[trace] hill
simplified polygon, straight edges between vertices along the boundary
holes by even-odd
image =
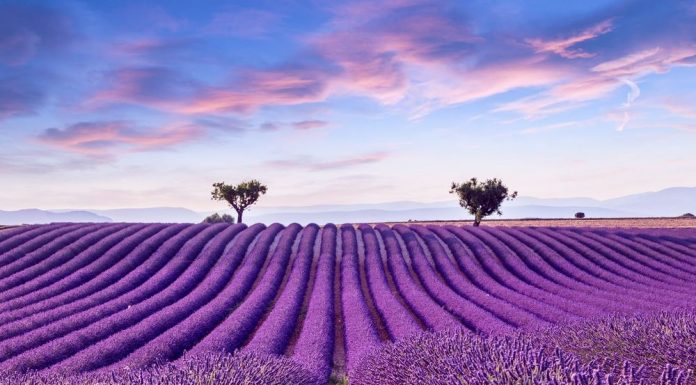
[[[113,222],[112,218],[94,213],[90,211],[68,211],[58,212],[35,209],[23,209],[25,210],[7,211],[0,210],[0,224],[7,225],[30,224],[41,223],[64,222],[74,222],[78,223],[87,222]]]
[[[521,197],[503,205],[503,216],[494,218],[512,219],[531,218],[571,218],[577,212],[583,212],[590,218],[651,217],[673,217],[696,211],[696,187],[674,187],[655,192],[648,192],[604,200],[588,198],[547,198]],[[286,207],[273,207],[255,206],[245,215],[248,222],[289,224],[295,222],[302,224],[331,222],[336,223],[367,222],[402,222],[410,220],[459,220],[472,218],[454,200],[428,203],[404,201],[366,204],[325,205]],[[66,221],[79,222],[94,222],[197,223],[213,212],[199,212],[179,207],[154,207],[150,208],[131,208],[100,210],[93,209],[69,210],[42,210],[34,209],[0,213],[0,224],[45,223]]]

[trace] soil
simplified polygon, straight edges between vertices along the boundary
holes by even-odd
[[[484,219],[481,224],[483,226],[525,226],[548,227],[604,227],[651,228],[696,228],[696,218],[684,217],[672,217],[654,218],[614,218],[556,219]],[[445,220],[441,221],[436,221],[389,222],[386,224],[394,224],[398,223],[409,224],[434,224],[457,225],[468,225],[472,224],[472,220],[453,220],[449,221]]]

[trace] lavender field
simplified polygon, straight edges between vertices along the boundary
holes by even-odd
[[[511,227],[462,227],[451,225],[318,225],[118,224],[60,224],[25,226],[0,230],[0,374],[0,384],[324,384],[340,382],[355,384],[517,384],[695,384],[696,330],[696,230]]]

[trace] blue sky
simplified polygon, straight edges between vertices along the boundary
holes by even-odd
[[[147,1],[0,1],[0,209],[177,206],[206,210],[220,206],[208,199],[212,182],[259,178],[271,188],[261,204],[268,206],[344,203],[372,203],[402,200],[437,201],[450,199],[448,184],[474,176],[500,178],[525,196],[606,198],[674,186],[696,186],[696,1],[466,1],[405,0],[328,2],[318,1]]]

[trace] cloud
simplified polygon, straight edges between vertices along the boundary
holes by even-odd
[[[566,38],[547,40],[536,38],[525,39],[525,41],[535,49],[537,53],[552,52],[562,57],[571,59],[580,58],[590,58],[596,56],[596,54],[586,52],[581,49],[570,49],[575,45],[608,33],[612,31],[613,27],[613,21],[611,20],[605,20],[591,27],[586,29],[579,33]]]
[[[665,109],[677,117],[683,118],[685,119],[696,120],[696,108],[693,104],[685,103],[684,101],[671,99],[667,99],[660,105]]]
[[[331,76],[331,69],[321,68],[315,64],[312,66],[296,65],[285,65],[270,69],[248,69],[240,71],[236,76],[237,80],[214,86],[206,85],[172,68],[157,66],[126,67],[104,73],[103,78],[106,85],[83,104],[89,107],[105,107],[117,104],[127,104],[138,105],[179,114],[196,115],[227,113],[250,114],[263,107],[272,106],[294,105],[324,101],[328,95],[328,83]]]
[[[636,99],[640,96],[640,89],[636,83],[628,79],[620,79],[621,81],[629,87],[629,91],[627,95],[626,101],[623,106],[626,107],[631,107],[631,106]]]
[[[276,131],[288,128],[301,131],[313,130],[323,128],[329,126],[330,122],[322,120],[311,119],[313,120],[307,120],[292,122],[290,123],[274,121],[267,121],[262,123],[258,126],[260,130],[265,131]]]
[[[374,152],[352,157],[348,157],[327,161],[323,161],[310,157],[300,157],[292,159],[278,160],[271,161],[266,163],[269,166],[276,168],[295,168],[304,169],[312,171],[321,171],[341,169],[367,164],[377,163],[387,158],[390,154],[386,152]]]
[[[273,122],[264,122],[258,127],[263,131],[276,131],[280,129],[281,127],[279,123]]]
[[[598,77],[579,77],[571,81],[563,82],[544,91],[500,105],[492,111],[499,112],[513,112],[518,113],[527,118],[539,118],[555,114],[576,108],[586,102],[603,97],[618,88],[621,84],[617,79]]]
[[[7,77],[0,77],[0,120],[7,119],[15,116],[30,115],[36,113],[46,100],[45,90],[30,79],[30,73],[15,73],[15,75],[11,75]]]
[[[228,132],[241,133],[249,130],[253,126],[247,121],[233,117],[213,116],[204,116],[194,120],[194,124],[223,132]]]
[[[104,104],[122,102],[136,103],[181,114],[197,114],[226,112],[249,114],[266,107],[322,102],[333,95],[355,94],[372,98],[384,104],[394,104],[404,99],[412,91],[417,92],[426,84],[412,77],[425,78],[455,67],[473,53],[475,45],[484,42],[472,33],[468,24],[456,11],[440,5],[424,2],[411,3],[394,2],[388,11],[366,7],[367,3],[347,6],[348,17],[336,16],[327,29],[306,39],[305,45],[299,53],[285,62],[269,68],[233,69],[231,79],[212,85],[197,85],[191,88],[191,95],[181,95],[176,93],[149,91],[150,98],[143,97],[146,90],[161,90],[165,84],[181,84],[185,76],[165,73],[161,69],[125,68],[107,76],[116,80],[112,86],[97,97]],[[160,49],[162,41],[144,41],[126,48],[131,51]],[[451,79],[442,79],[444,83],[451,84]]]
[[[593,72],[600,73],[605,76],[622,77],[640,76],[649,73],[662,73],[667,71],[674,66],[692,66],[696,65],[696,44],[681,46],[667,48],[656,47],[635,52],[618,58],[603,62],[595,66],[591,69]]]
[[[125,121],[104,121],[102,122],[82,122],[70,125],[62,129],[56,128],[48,128],[36,138],[42,143],[61,149],[68,152],[97,157],[110,157],[125,152],[147,151],[163,149],[199,138],[204,132],[199,126],[187,124],[176,124],[154,129],[146,129],[135,127],[132,123]]]
[[[691,20],[676,6],[660,5],[658,10],[664,17],[646,27],[650,34],[644,37],[636,33],[634,25],[643,25],[653,11],[644,1],[622,7],[605,7],[584,16],[581,21],[571,19],[550,33],[546,27],[533,25],[521,31],[498,31],[481,28],[463,7],[453,3],[422,0],[389,0],[378,4],[367,1],[359,1],[327,8],[333,18],[316,32],[301,38],[297,49],[285,60],[268,67],[230,67],[220,81],[199,81],[165,66],[125,67],[106,75],[114,80],[91,100],[98,105],[129,103],[183,115],[220,114],[252,114],[267,108],[325,102],[333,96],[352,95],[370,98],[383,105],[395,106],[416,120],[442,107],[470,102],[520,89],[529,89],[535,93],[499,106],[495,111],[518,112],[527,117],[538,117],[569,110],[606,96],[621,86],[620,78],[634,81],[648,73],[664,72],[675,66],[696,65],[696,50],[689,27]],[[124,48],[132,52],[177,50],[177,41],[153,40],[136,42]],[[217,28],[235,30],[248,19],[233,11],[229,14],[218,14]],[[262,11],[250,10],[263,13],[268,21],[275,17]],[[265,28],[258,27],[257,33],[265,34]]]
[[[56,9],[48,7],[23,4],[6,4],[0,4],[0,65],[19,66],[25,64],[41,53],[54,53],[72,43],[76,36],[73,25],[73,21],[65,14]]]
[[[536,134],[540,133],[553,131],[570,128],[572,127],[576,127],[585,122],[581,121],[570,121],[568,122],[557,123],[538,126],[534,126],[523,129],[522,132],[524,134]]]
[[[542,62],[534,58],[493,64],[482,68],[473,69],[465,72],[445,72],[428,85],[422,92],[431,103],[418,114],[412,117],[417,118],[428,113],[433,109],[448,105],[464,103],[507,92],[512,90],[521,88],[542,87],[560,83],[570,75],[567,69]],[[454,80],[458,83],[456,87],[451,86]]]
[[[623,118],[617,128],[617,131],[623,131],[630,120],[630,114],[628,110],[632,105],[635,100],[637,99],[640,94],[640,89],[636,83],[628,79],[618,79],[623,83],[629,87],[629,91],[627,95],[626,102],[622,106],[624,110]]]
[[[139,55],[160,56],[169,55],[180,52],[191,47],[196,40],[191,38],[157,38],[141,38],[130,40],[115,44],[114,49],[118,52],[130,55]]]
[[[66,170],[77,171],[93,169],[109,161],[109,159],[102,157],[88,157],[90,158],[80,157],[75,158],[59,156],[56,154],[47,153],[44,149],[15,153],[0,157],[0,172],[8,175],[13,174],[19,175],[30,174],[43,174],[62,173]]]
[[[678,123],[674,125],[674,129],[675,128],[679,130],[691,133],[696,133],[696,123],[691,122],[693,123]]]
[[[367,95],[385,104],[394,104],[405,98],[413,81],[412,71],[438,72],[438,67],[453,65],[471,57],[477,45],[482,44],[482,39],[473,33],[469,22],[463,18],[459,12],[441,3],[418,1],[387,1],[377,7],[369,2],[357,2],[336,10],[337,17],[328,30],[310,40],[312,48],[322,57],[341,68],[341,73],[334,83],[337,91],[350,92]]]
[[[329,124],[329,122],[321,120],[306,120],[304,121],[292,122],[292,127],[297,130],[309,130],[327,127]]]
[[[170,68],[159,66],[143,66],[139,67],[126,67],[104,73],[102,79],[108,86],[94,95],[84,103],[88,106],[95,106],[99,107],[122,103],[137,104],[175,111],[193,101],[201,86],[195,81]]]
[[[696,45],[691,48],[687,46],[681,47],[645,49],[597,64],[584,72],[578,72],[571,76],[565,81],[535,95],[527,97],[498,106],[494,111],[511,111],[520,113],[529,118],[541,117],[565,111],[579,106],[585,102],[601,99],[624,85],[628,85],[630,89],[624,108],[630,107],[640,93],[635,81],[640,78],[651,73],[663,73],[676,66],[691,66],[690,58],[696,55]],[[628,122],[629,114],[625,111],[623,121]],[[621,130],[626,123],[618,125]]]
[[[222,112],[251,113],[264,106],[293,105],[323,101],[328,95],[327,85],[331,75],[330,71],[323,68],[300,66],[283,66],[275,69],[265,70],[253,70],[245,71],[238,77],[242,80],[232,86],[222,87],[211,87],[201,90],[189,103],[176,105],[175,110],[181,113],[192,114]]]
[[[14,117],[37,114],[50,98],[50,90],[57,77],[50,71],[45,70],[40,59],[50,56],[51,60],[58,60],[76,39],[77,35],[72,18],[58,9],[37,5],[0,2],[0,121]]]

